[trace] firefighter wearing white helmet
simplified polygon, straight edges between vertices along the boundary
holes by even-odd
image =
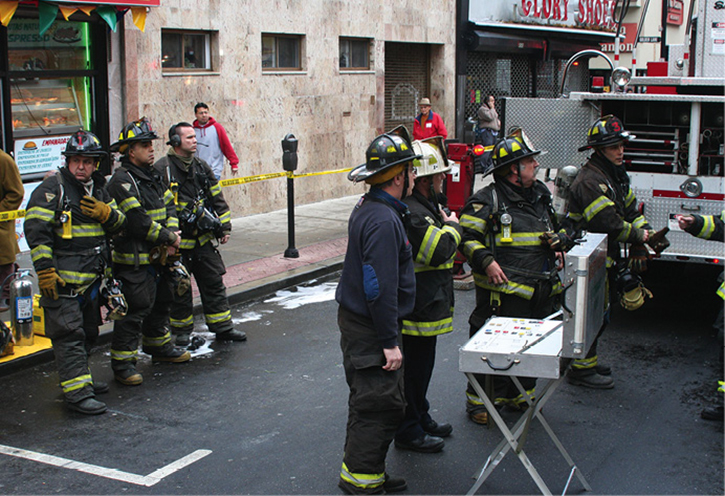
[[[475,193],[468,201],[461,213],[461,225],[463,229],[463,252],[472,268],[476,289],[476,307],[469,318],[470,336],[474,335],[491,315],[541,319],[557,310],[562,287],[557,272],[563,265],[563,252],[574,246],[571,237],[559,230],[551,205],[551,194],[544,183],[535,178],[539,164],[536,157],[544,152],[535,148],[520,128],[497,142],[493,151],[493,166],[494,182]],[[496,405],[520,409],[526,408],[528,404],[509,377],[495,376],[489,381],[483,376],[478,379],[483,384],[491,382]],[[472,421],[482,424],[488,423],[488,414],[482,400],[469,384],[466,394],[467,413]],[[528,395],[534,395],[535,378],[519,378]]]
[[[442,438],[452,434],[451,424],[436,422],[429,413],[429,403],[426,397],[435,362],[437,336],[453,331],[452,312],[454,301],[453,281],[451,270],[462,232],[455,214],[448,214],[439,206],[438,199],[442,192],[446,174],[451,169],[440,137],[427,140],[413,142],[413,150],[422,157],[413,161],[416,171],[415,185],[411,196],[405,199],[410,211],[406,230],[412,249],[415,268],[416,290],[415,307],[412,314],[403,320],[404,386],[406,402],[406,416],[395,437],[396,448],[428,453],[440,451],[445,444]]]
[[[605,301],[605,323],[601,328],[585,359],[575,360],[566,378],[572,384],[598,389],[612,388],[614,384],[611,374],[611,367],[598,363],[597,346],[598,340],[605,328],[609,313],[610,289],[620,288],[622,306],[630,311],[640,307],[651,294],[639,282],[639,277],[635,274],[627,273],[629,265],[634,272],[640,272],[646,269],[646,261],[649,255],[646,243],[658,254],[670,245],[665,237],[666,229],[656,233],[638,209],[635,195],[630,185],[630,180],[624,165],[624,145],[635,137],[625,129],[621,120],[610,114],[597,120],[588,131],[586,144],[580,147],[579,151],[590,149],[595,151],[579,172],[570,189],[568,205],[568,217],[579,229],[608,235],[607,269],[608,273]],[[621,256],[621,242],[629,246],[629,260]]]

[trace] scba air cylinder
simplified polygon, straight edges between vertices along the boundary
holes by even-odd
[[[15,279],[10,285],[10,300],[11,324],[16,346],[30,346],[34,344],[33,323],[33,286],[28,271],[19,271]]]

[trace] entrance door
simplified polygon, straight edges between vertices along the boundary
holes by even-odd
[[[385,132],[399,125],[405,125],[412,136],[413,122],[418,113],[418,103],[421,98],[430,96],[430,50],[428,45],[418,44],[386,42],[385,47]]]

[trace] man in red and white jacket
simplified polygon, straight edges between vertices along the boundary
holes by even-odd
[[[210,116],[209,112],[209,108],[207,104],[200,102],[195,105],[194,110],[196,117],[193,126],[196,134],[198,147],[195,155],[209,164],[217,180],[220,179],[223,167],[225,156],[229,161],[233,176],[237,174],[239,160],[235,152],[223,126]]]
[[[447,131],[444,122],[440,115],[431,110],[431,103],[429,98],[422,98],[419,105],[421,112],[414,120],[413,134],[414,140],[421,140],[432,137],[441,136],[445,139],[447,138]]]

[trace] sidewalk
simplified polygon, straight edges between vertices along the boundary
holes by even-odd
[[[328,274],[341,269],[347,244],[347,224],[350,213],[363,191],[358,195],[346,197],[295,207],[295,245],[299,252],[299,258],[285,258],[284,253],[288,245],[288,222],[286,209],[234,219],[231,240],[218,248],[228,269],[224,278],[230,303],[235,305],[296,284]],[[36,338],[36,346],[32,347],[34,352],[25,356],[18,356],[24,347],[15,347],[16,355],[0,359],[0,377],[20,369],[53,359],[53,354],[45,338]],[[32,268],[29,251],[19,255],[17,261],[21,268]],[[101,326],[101,340],[109,339],[113,324],[108,323]],[[194,285],[194,313],[202,312],[198,291]],[[0,316],[6,323],[10,318],[9,312],[2,312]]]

